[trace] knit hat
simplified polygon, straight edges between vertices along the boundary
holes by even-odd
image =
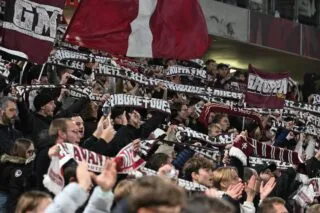
[[[123,114],[124,110],[123,108],[115,107],[117,108],[113,108],[111,111],[111,119],[114,119]]]
[[[35,97],[34,102],[34,106],[37,112],[38,111],[42,108],[41,107],[45,105],[51,101],[54,100],[53,96],[49,95],[51,94],[44,93],[40,93]]]
[[[229,152],[229,156],[232,156],[237,158],[242,162],[244,166],[247,166],[247,162],[248,156],[252,156],[253,152],[254,152],[254,148],[251,144],[247,142],[244,136],[240,135],[238,135],[235,139],[231,148]]]

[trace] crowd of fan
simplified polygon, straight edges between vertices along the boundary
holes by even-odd
[[[273,164],[260,166],[254,168],[245,166],[236,158],[228,155],[229,145],[222,149],[223,157],[216,162],[206,158],[185,147],[162,145],[147,159],[146,167],[156,171],[158,175],[135,178],[129,175],[117,175],[116,163],[108,159],[104,170],[98,175],[88,171],[88,166],[85,162],[79,163],[72,160],[62,167],[62,172],[66,186],[61,193],[53,197],[43,185],[43,176],[47,173],[51,158],[59,152],[56,144],[71,143],[106,156],[113,157],[125,146],[133,142],[135,151],[139,152],[139,142],[143,139],[152,138],[153,131],[162,126],[171,140],[178,126],[185,126],[213,137],[223,133],[231,132],[252,137],[273,145],[297,151],[305,161],[304,174],[310,178],[319,177],[320,159],[320,151],[315,149],[316,138],[302,134],[295,134],[291,131],[292,121],[288,121],[287,128],[279,129],[275,135],[270,130],[266,121],[267,132],[262,136],[255,124],[246,121],[243,129],[243,120],[227,114],[213,113],[208,117],[208,127],[203,126],[195,117],[195,104],[200,101],[198,97],[170,91],[161,84],[154,88],[145,88],[134,82],[102,76],[95,76],[95,81],[91,82],[95,92],[105,94],[100,102],[92,101],[85,97],[77,100],[69,97],[67,89],[42,89],[38,91],[31,91],[20,98],[8,84],[19,81],[18,75],[12,75],[7,79],[1,79],[0,122],[0,153],[1,157],[0,172],[0,212],[14,212],[18,213],[39,212],[134,212],[144,213],[185,212],[231,213],[240,212],[281,213],[298,211],[291,198],[301,185],[297,177],[298,171],[296,167],[282,171]],[[207,60],[205,68],[209,76],[207,81],[180,76],[170,77],[171,82],[211,87],[243,91],[246,86],[247,73],[230,73],[229,67],[224,64],[218,64],[213,60]],[[112,108],[110,116],[104,115],[101,109],[104,102],[112,93],[125,93],[135,95],[144,95],[169,101],[171,105],[171,117],[161,112],[131,108]],[[84,77],[82,73],[66,69],[45,70],[39,79],[41,66],[33,65],[24,75],[23,80],[25,84],[51,83],[59,85],[79,83],[72,76]],[[189,192],[175,184],[177,177],[201,184],[209,188],[204,192]],[[320,212],[319,199],[309,202],[307,213]],[[168,67],[181,62],[172,59],[155,61],[158,66]],[[146,75],[162,78],[165,76],[156,68]],[[21,69],[18,65],[12,64],[12,73],[19,73]],[[297,94],[293,89],[289,96],[293,100]],[[87,63],[88,71],[95,64]],[[197,145],[204,145],[199,141],[192,141]],[[138,63],[152,63],[146,60]]]

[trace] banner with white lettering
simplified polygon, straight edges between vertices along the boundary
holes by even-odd
[[[45,63],[52,48],[56,36],[59,17],[63,12],[62,8],[64,7],[65,0],[4,0],[5,4],[4,18],[1,27],[1,31],[2,41],[1,46],[8,48],[8,49],[20,51],[26,54],[30,60],[39,64]]]
[[[245,96],[245,100],[248,105],[264,108],[283,108],[285,101],[287,90],[289,74],[287,73],[266,73],[259,70],[251,65],[249,65],[249,74],[248,79],[247,90]]]
[[[123,94],[114,94],[110,96],[110,97],[105,103],[103,107],[105,108],[114,107],[118,106],[133,107],[156,110],[170,114],[171,114],[170,105],[167,101],[161,99],[149,98],[139,96],[135,96]]]
[[[207,80],[207,74],[206,70],[202,69],[198,69],[190,67],[178,66],[170,66],[167,71],[166,75],[169,76],[178,76],[176,75],[183,76],[189,76],[202,79]]]

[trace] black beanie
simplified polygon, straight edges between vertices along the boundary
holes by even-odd
[[[110,115],[111,119],[114,119],[119,116],[123,114],[124,110],[122,107],[116,107],[118,108],[113,108],[111,111],[111,117]]]
[[[45,93],[40,93],[35,97],[34,102],[34,106],[37,112],[38,111],[41,109],[41,107],[45,105],[51,101],[55,99],[49,94]]]

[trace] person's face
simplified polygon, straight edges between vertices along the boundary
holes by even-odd
[[[130,120],[129,123],[136,128],[140,128],[141,124],[141,118],[140,113],[135,110],[131,113],[129,113]]]
[[[217,66],[215,62],[212,62],[208,64],[207,69],[209,72],[213,72],[212,73],[216,71],[216,68]]]
[[[43,109],[45,115],[50,116],[52,117],[54,113],[54,111],[56,107],[55,102],[54,104],[54,100],[53,100],[49,102],[41,108]]]
[[[221,129],[221,128],[215,126],[211,128],[210,127],[208,134],[210,136],[215,137],[221,134],[222,134]]]
[[[1,116],[3,124],[7,124],[6,125],[10,124],[14,124],[15,121],[17,117],[17,108],[16,103],[12,102],[13,101],[8,101],[7,104],[6,108],[3,110],[1,110]]]
[[[25,154],[26,158],[27,159],[33,156],[35,152],[35,149],[33,144],[31,144],[28,149],[27,149]]]
[[[198,171],[198,173],[192,173],[194,174],[193,177],[193,181],[197,182],[198,183],[208,187],[212,187],[213,184],[212,179],[212,169],[204,168],[200,168]]]
[[[178,118],[179,116],[182,120],[186,120],[188,117],[188,107],[186,105],[182,105],[181,108],[181,109],[178,114]]]
[[[211,112],[210,111],[208,118],[208,124],[211,124],[212,123],[215,116],[215,113]]]
[[[236,185],[241,182],[242,182],[242,179],[241,179],[236,171],[232,171],[230,179],[225,183],[227,189],[229,186]]]
[[[48,78],[47,76],[42,76],[40,79],[40,83],[43,84],[48,84],[49,83]]]
[[[78,128],[79,132],[80,139],[81,138],[85,137],[84,136],[84,123],[83,119],[79,116],[74,116],[76,117],[72,117],[73,122],[74,121]]]
[[[46,209],[50,204],[52,201],[52,199],[50,198],[44,198],[46,199],[42,199],[37,207],[31,211],[27,211],[27,213],[44,213]]]
[[[73,144],[79,144],[80,140],[79,129],[75,122],[73,121],[68,121],[67,124],[66,141]]]
[[[196,112],[195,106],[189,106],[188,109],[188,116],[195,117],[195,110]]]
[[[279,203],[275,203],[277,204],[273,204],[274,209],[276,210],[275,213],[288,213],[288,211],[284,205]]]
[[[225,77],[228,75],[229,71],[229,69],[227,68],[223,68],[219,70],[219,72],[220,76]]]
[[[265,171],[261,172],[259,176],[260,176],[260,177],[263,182],[268,182],[272,176],[273,178],[274,176],[274,175],[271,171],[270,169],[266,169]]]
[[[230,126],[230,125],[228,117],[224,116],[225,117],[222,117],[219,123],[220,124],[223,131],[226,131]]]

